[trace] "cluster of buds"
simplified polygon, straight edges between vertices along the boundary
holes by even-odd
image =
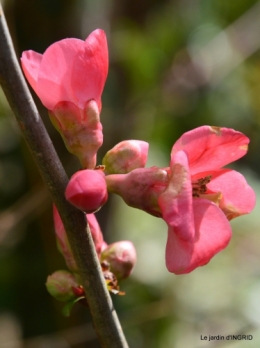
[[[52,122],[61,135],[68,150],[78,157],[83,169],[72,176],[66,189],[65,196],[68,201],[86,214],[96,249],[109,289],[116,293],[120,293],[117,281],[129,276],[136,261],[136,254],[133,244],[127,240],[107,245],[94,214],[106,203],[109,193],[119,194],[126,204],[164,220],[168,228],[168,236],[166,248],[166,266],[169,271],[176,274],[188,273],[200,266],[207,264],[213,256],[227,246],[231,237],[231,229],[229,220],[252,211],[255,204],[255,193],[240,173],[223,167],[245,155],[248,148],[249,139],[243,134],[233,129],[203,126],[185,133],[176,141],[171,150],[169,166],[162,168],[157,167],[145,168],[148,154],[148,143],[137,140],[125,140],[113,147],[103,158],[102,165],[96,166],[97,152],[103,141],[102,126],[100,122],[101,97],[108,71],[108,53],[105,33],[99,29],[91,33],[85,41],[74,39],[66,39],[55,43],[48,48],[43,55],[30,51],[24,52],[21,59],[23,71],[32,87],[48,110]],[[72,302],[84,300],[84,294],[77,273],[77,266],[72,254],[63,225],[56,209],[54,207],[54,218],[58,247],[65,259],[69,272],[56,272],[48,278],[47,286],[51,294],[61,300]]]
[[[124,279],[130,276],[131,273],[136,262],[136,252],[133,244],[129,241],[119,241],[109,245],[104,241],[102,232],[98,222],[94,214],[86,214],[86,216],[98,258],[99,258],[104,277],[109,291],[115,294],[121,295],[125,294],[119,289],[118,280]],[[64,310],[64,315],[69,315],[72,306],[77,302],[84,304],[86,304],[86,300],[85,295],[78,272],[78,268],[73,256],[63,223],[56,207],[54,205],[53,210],[54,224],[58,250],[62,253],[69,271],[62,270],[54,272],[52,275],[47,278],[46,286],[50,294],[57,299],[66,303]]]

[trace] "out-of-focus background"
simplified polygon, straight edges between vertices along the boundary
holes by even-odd
[[[260,19],[260,1],[250,0],[229,1],[225,0],[109,0],[4,0],[3,4],[18,57],[25,50],[32,49],[41,53],[53,42],[68,37],[86,38],[93,29],[102,28],[107,32],[110,55],[109,74],[102,99],[103,105],[101,117],[104,129],[104,144],[99,152],[99,163],[107,150],[123,139],[141,139],[150,142],[149,165],[168,166],[171,146],[183,132],[205,124],[235,128],[251,138],[248,155],[232,166],[242,172],[258,195],[260,190]],[[229,347],[236,348],[260,346],[260,229],[259,204],[249,216],[240,217],[232,221],[233,237],[228,248],[213,258],[209,264],[187,275],[175,276],[166,270],[164,259],[167,227],[163,221],[125,205],[119,197],[110,197],[108,204],[97,214],[107,242],[128,239],[135,243],[138,255],[138,262],[131,277],[121,283],[121,289],[127,292],[125,297],[112,297],[131,348],[178,348]],[[52,218],[52,203],[2,92],[0,93],[0,348],[99,348],[86,307],[75,306],[70,318],[64,318],[61,313],[62,304],[51,298],[44,287],[47,276],[58,269],[65,269],[65,263],[56,248]],[[41,105],[37,97],[33,94],[43,120],[69,176],[79,169],[78,160],[67,152],[59,135],[51,125],[46,111]],[[201,340],[201,336],[252,334],[252,341]]]

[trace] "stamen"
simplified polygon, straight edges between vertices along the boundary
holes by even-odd
[[[205,194],[207,190],[207,186],[206,186],[210,181],[212,177],[211,175],[210,175],[203,178],[198,179],[197,181],[192,183],[192,187],[193,191],[192,193],[193,197],[200,197],[200,194]]]

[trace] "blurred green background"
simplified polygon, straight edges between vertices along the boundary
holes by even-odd
[[[18,58],[24,50],[32,49],[41,53],[53,42],[68,37],[86,38],[93,29],[102,28],[107,32],[110,55],[110,69],[102,100],[103,106],[101,117],[104,129],[104,144],[99,152],[99,163],[107,150],[123,139],[141,139],[150,142],[149,165],[168,166],[171,146],[183,132],[205,124],[235,128],[251,138],[248,155],[232,166],[244,174],[258,196],[260,189],[259,177],[260,170],[260,2],[252,0],[130,0],[4,0],[3,4]],[[127,296],[113,298],[128,341],[131,348],[178,348],[229,347],[236,348],[260,346],[260,234],[259,204],[252,214],[232,220],[233,237],[228,248],[213,258],[209,264],[187,275],[175,276],[166,270],[164,259],[167,227],[163,221],[126,206],[119,197],[110,197],[108,204],[97,214],[107,242],[126,239],[135,242],[138,255],[138,262],[131,277],[120,284]],[[52,218],[52,203],[1,90],[0,93],[0,343],[0,348],[68,348],[99,347],[88,313],[84,307],[76,306],[68,320],[61,315],[62,304],[52,299],[45,289],[46,277],[56,270],[65,268],[65,263],[56,248]],[[68,175],[79,169],[79,162],[66,151],[59,135],[51,125],[46,111],[33,93],[43,119]],[[240,333],[253,335],[253,341],[213,341],[201,340],[201,335],[235,335]]]

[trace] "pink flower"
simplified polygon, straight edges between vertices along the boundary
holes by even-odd
[[[49,110],[50,119],[55,127],[61,135],[68,150],[78,157],[83,167],[93,169],[96,164],[96,154],[103,141],[102,127],[99,116],[101,109],[101,97],[108,71],[108,53],[106,35],[102,30],[98,29],[91,33],[85,41],[72,38],[62,40],[51,45],[42,55],[31,50],[23,52],[21,60],[22,66],[25,76],[45,107]]]
[[[101,110],[101,97],[108,71],[108,54],[106,36],[103,30],[97,29],[91,33],[85,41],[73,38],[64,39],[53,44],[42,55],[31,50],[23,52],[21,60],[23,71],[28,81],[44,105],[49,110],[53,110],[58,103],[62,101],[70,102],[83,110],[87,101],[94,99]]]
[[[186,133],[174,144],[171,153],[170,168],[161,169],[156,167],[148,168],[139,185],[136,184],[141,177],[142,168],[133,171],[123,177],[107,176],[108,189],[121,195],[126,202],[130,201],[132,206],[145,210],[164,219],[168,226],[168,237],[166,249],[166,265],[169,271],[178,274],[187,273],[209,262],[212,257],[227,246],[231,237],[231,228],[228,220],[241,215],[251,212],[255,204],[255,194],[242,175],[235,171],[221,167],[240,158],[246,154],[249,140],[245,135],[232,129],[203,126]],[[161,173],[161,177],[155,174]]]
[[[68,201],[76,207],[81,210],[87,213],[93,213],[99,210],[103,204],[107,201],[108,196],[105,178],[104,177],[104,173],[100,170],[81,170],[75,173],[70,179],[65,192],[65,196]]]

